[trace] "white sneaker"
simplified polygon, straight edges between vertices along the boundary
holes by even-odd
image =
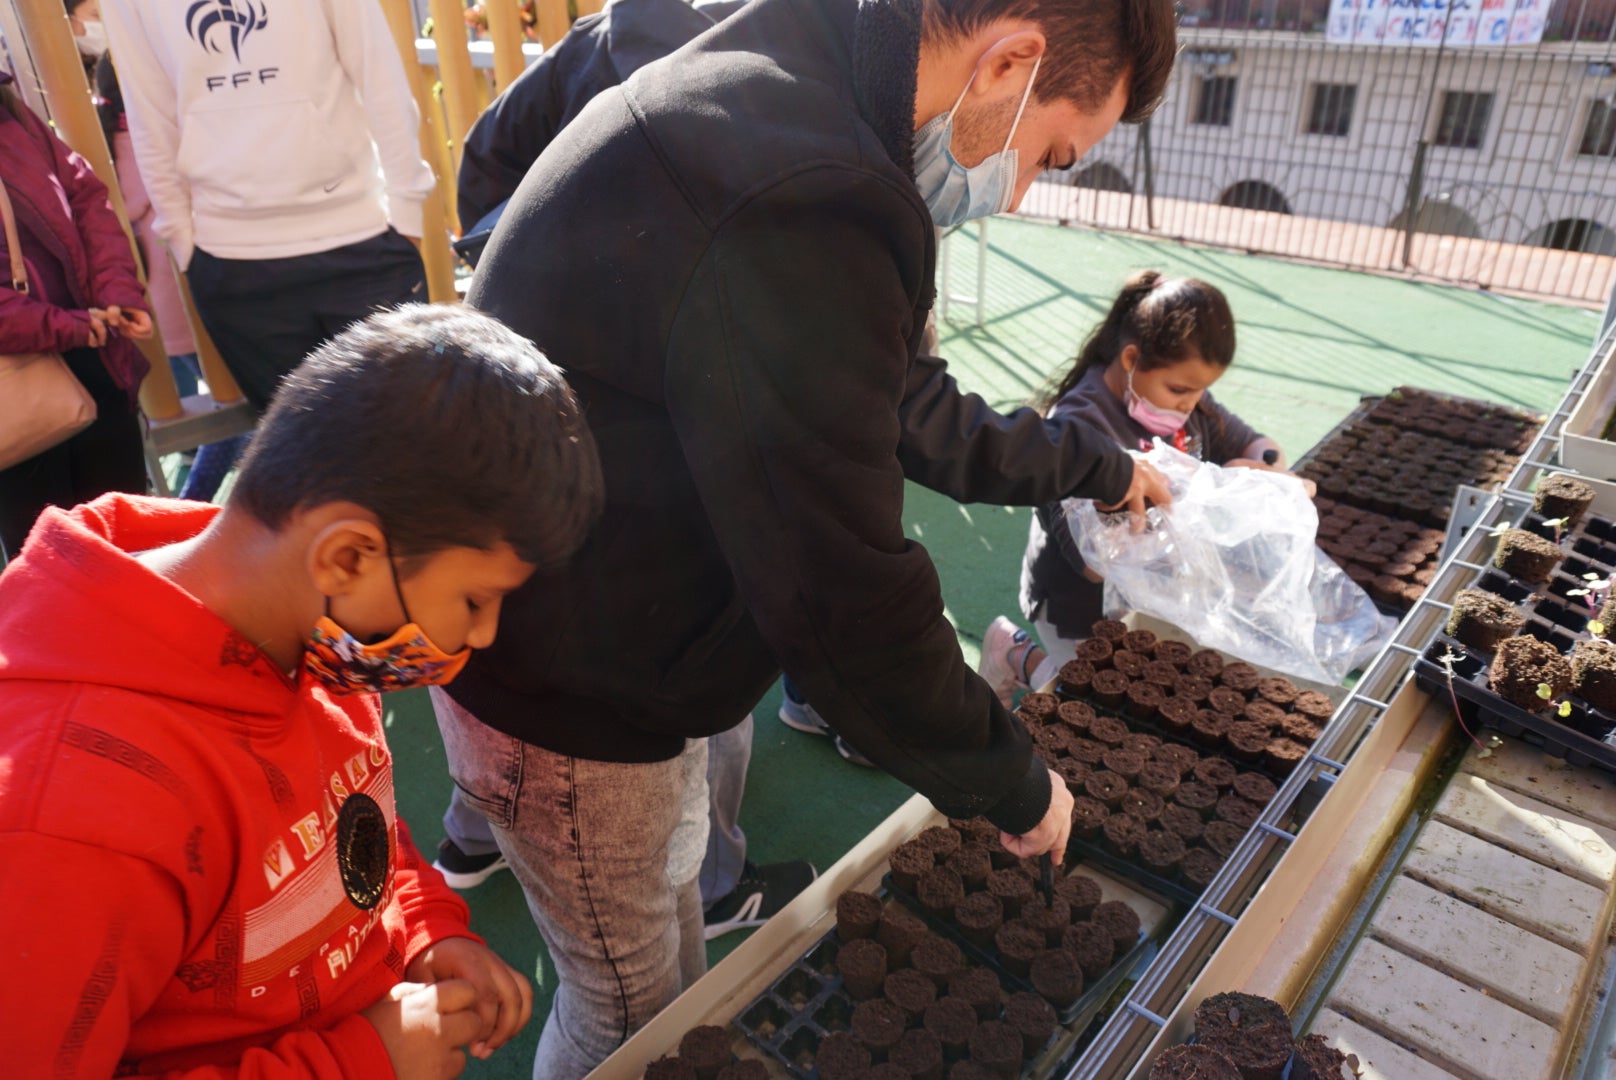
[[[990,685],[1003,706],[1008,709],[1016,690],[1029,690],[1030,685],[1022,674],[1019,665],[1012,660],[1012,654],[1018,646],[1029,646],[1031,641],[1027,631],[1017,626],[1004,616],[998,616],[990,624],[983,636],[978,674]]]

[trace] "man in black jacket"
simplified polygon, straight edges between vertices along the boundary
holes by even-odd
[[[566,36],[523,72],[483,112],[466,136],[458,177],[458,209],[462,223],[481,222],[505,204],[550,141],[600,91],[619,84],[644,65],[668,55],[743,6],[748,0],[611,0],[601,12],[576,20]],[[814,880],[815,868],[802,859],[759,865],[747,859],[746,837],[738,821],[751,751],[753,726],[750,714],[739,725],[708,739],[708,838],[699,878],[707,939],[762,924]],[[470,888],[508,865],[489,826],[456,786],[443,819],[445,831],[434,865],[454,888]]]
[[[565,572],[538,577],[506,601],[499,643],[471,663],[439,707],[455,779],[488,807],[561,978],[535,1063],[536,1077],[581,1077],[699,972],[699,909],[679,828],[692,747],[743,718],[783,668],[854,747],[953,816],[986,815],[1019,855],[1063,850],[1072,800],[1036,758],[1026,733],[963,660],[927,553],[902,532],[904,476],[961,500],[1032,505],[1074,495],[1137,508],[1166,492],[1157,478],[1086,425],[1049,425],[1029,409],[1000,417],[917,353],[933,296],[936,226],[1013,207],[1042,168],[1069,166],[1118,122],[1146,117],[1166,85],[1174,49],[1171,0],[757,0],[710,32],[594,99],[528,172],[484,257],[469,301],[534,339],[562,367],[585,405],[607,477],[608,508],[590,545]]]

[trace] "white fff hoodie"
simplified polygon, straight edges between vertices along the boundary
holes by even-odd
[[[154,231],[168,243],[183,269],[196,246],[225,259],[270,259],[325,251],[379,235],[390,224],[407,237],[422,235],[422,205],[435,180],[421,156],[417,112],[400,58],[378,0],[103,0],[102,10],[127,111],[136,158],[156,213]]]

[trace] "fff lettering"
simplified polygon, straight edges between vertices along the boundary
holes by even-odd
[[[254,83],[263,84],[275,79],[278,73],[278,67],[267,67],[251,71],[239,71],[226,76],[210,76],[205,80],[209,92],[223,88],[233,89]]]

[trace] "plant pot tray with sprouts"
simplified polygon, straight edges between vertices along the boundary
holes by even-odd
[[[1571,712],[1562,719],[1547,703],[1543,712],[1531,712],[1501,698],[1489,688],[1488,659],[1443,634],[1436,637],[1415,666],[1415,679],[1420,688],[1438,700],[1451,699],[1444,656],[1453,655],[1452,697],[1456,697],[1461,718],[1467,725],[1493,727],[1508,736],[1516,737],[1574,765],[1590,766],[1616,774],[1616,745],[1609,741],[1616,729],[1616,716],[1591,707],[1574,696],[1568,697]],[[1574,639],[1562,630],[1546,631],[1541,623],[1530,622],[1523,632],[1569,651]]]
[[[1575,765],[1590,765],[1616,774],[1616,712],[1592,705],[1574,691],[1544,698],[1541,709],[1528,709],[1503,697],[1491,687],[1491,654],[1443,633],[1438,634],[1415,665],[1415,679],[1420,688],[1437,699],[1454,701],[1463,722],[1492,727],[1537,746]],[[1590,624],[1616,579],[1616,523],[1588,515],[1570,529],[1561,530],[1538,514],[1530,514],[1520,528],[1557,544],[1565,555],[1543,582],[1527,583],[1497,568],[1484,569],[1470,588],[1499,596],[1525,619],[1516,636],[1534,637],[1567,658],[1589,634]]]

